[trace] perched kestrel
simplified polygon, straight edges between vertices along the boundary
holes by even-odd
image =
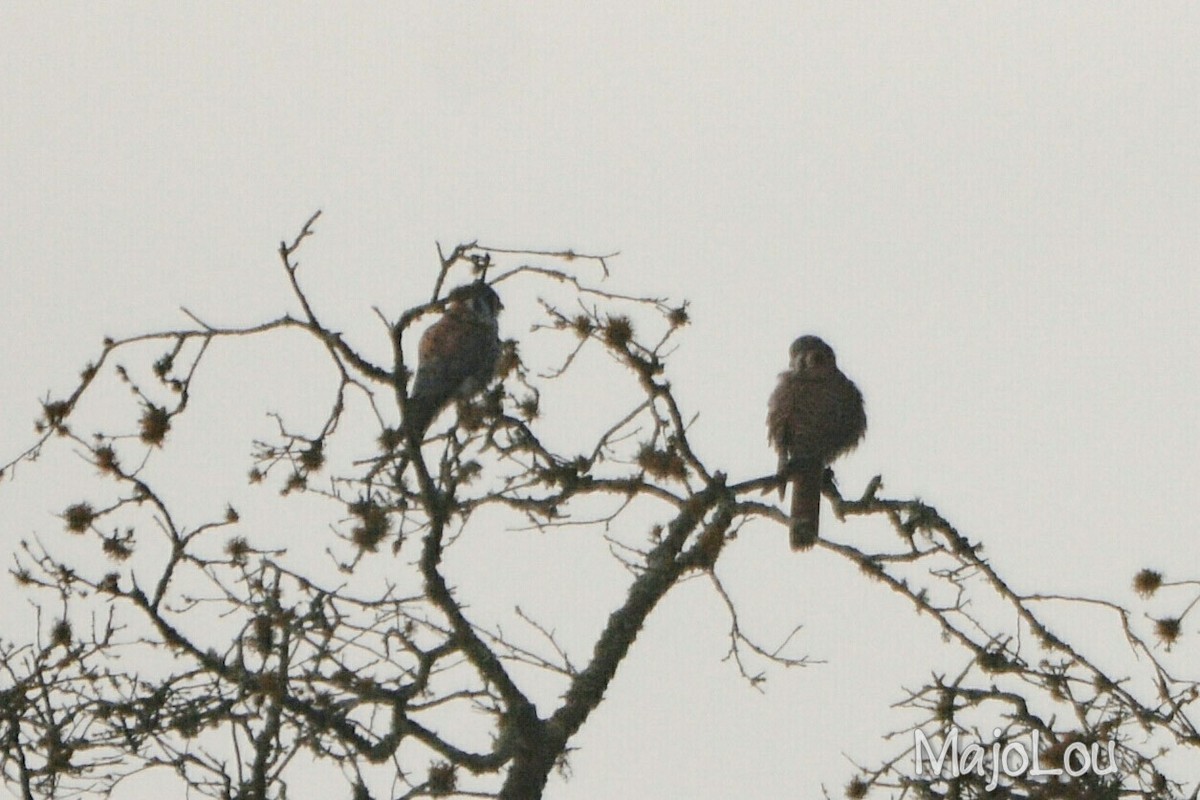
[[[789,369],[779,375],[779,381],[769,400],[767,423],[769,440],[779,453],[778,470],[781,498],[788,479],[792,485],[790,539],[793,550],[806,549],[814,545],[818,537],[821,486],[825,467],[840,455],[854,447],[866,432],[866,420],[862,396],[854,383],[839,370],[833,350],[820,338],[806,334],[791,344]]]
[[[418,346],[418,368],[406,409],[405,425],[419,441],[438,414],[453,401],[469,397],[483,390],[493,377],[501,348],[498,333],[498,314],[503,306],[497,293],[482,281],[455,288],[449,295],[443,316],[425,331]]]

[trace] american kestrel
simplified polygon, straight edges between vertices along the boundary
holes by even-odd
[[[485,283],[479,281],[455,288],[448,296],[446,308],[441,318],[425,331],[418,345],[418,368],[406,409],[405,425],[419,441],[438,414],[452,401],[469,397],[483,390],[494,375],[501,347],[498,335],[498,314],[503,306],[497,293]]]
[[[818,537],[821,484],[825,467],[840,455],[855,447],[866,431],[866,419],[862,396],[853,382],[839,370],[833,350],[819,337],[806,334],[791,344],[789,369],[779,374],[779,381],[769,400],[767,420],[768,438],[779,454],[778,469],[781,498],[788,479],[792,484],[790,539],[793,550],[806,549],[814,545]]]

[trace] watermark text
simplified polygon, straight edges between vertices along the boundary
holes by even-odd
[[[986,790],[991,791],[998,787],[1001,778],[1069,776],[1077,777],[1089,772],[1099,776],[1114,774],[1117,768],[1115,758],[1115,742],[1109,740],[1103,752],[1099,743],[1072,742],[1062,752],[1061,763],[1042,765],[1043,752],[1039,732],[1035,730],[1030,734],[1028,744],[1015,740],[1002,743],[998,740],[1002,729],[995,729],[990,747],[971,741],[960,748],[958,728],[951,728],[936,752],[922,730],[914,732],[914,765],[916,775],[939,775],[951,777],[973,774],[987,779]]]

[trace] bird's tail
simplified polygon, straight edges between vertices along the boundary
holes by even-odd
[[[793,550],[806,550],[814,546],[818,538],[819,524],[821,478],[822,472],[818,464],[815,468],[803,467],[793,472],[790,530],[790,542]]]
[[[411,397],[408,401],[405,410],[404,424],[406,429],[418,443],[424,438],[425,433],[432,422],[437,410],[435,406],[416,397]]]

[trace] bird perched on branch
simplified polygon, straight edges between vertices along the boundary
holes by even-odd
[[[778,383],[769,400],[767,422],[769,439],[779,454],[778,469],[781,499],[789,479],[792,485],[790,539],[793,550],[806,549],[814,545],[818,537],[821,484],[826,466],[856,445],[866,431],[866,418],[861,394],[853,382],[839,370],[833,350],[819,337],[806,334],[791,344],[789,369],[779,375]]]
[[[498,315],[503,306],[497,293],[483,281],[476,282],[455,288],[450,292],[442,317],[425,331],[418,346],[418,367],[411,394],[406,403],[405,426],[418,442],[439,413],[453,401],[467,398],[483,390],[493,377],[501,349],[498,333]]]

